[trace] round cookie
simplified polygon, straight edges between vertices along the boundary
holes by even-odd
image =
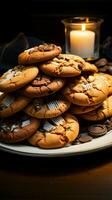
[[[16,91],[15,90],[20,88],[24,86],[33,80],[37,75],[39,71],[37,67],[35,66],[28,66],[26,67],[24,66],[19,65],[15,67],[14,68],[9,70],[3,74],[0,78],[0,90],[5,92],[9,91],[8,92]]]
[[[95,65],[87,64],[81,57],[70,54],[60,54],[60,55],[54,58],[53,59],[43,63],[39,65],[40,70],[41,70],[45,73],[49,75],[55,76],[58,77],[72,77],[80,75],[82,71],[83,71],[97,72],[98,71],[96,66]]]
[[[63,93],[68,100],[74,104],[76,104],[82,106],[91,106],[99,104],[105,100],[107,98],[108,94],[108,86],[105,80],[100,78],[99,76],[90,75],[86,77],[82,76],[81,76],[77,78],[72,81],[71,82],[63,91]]]
[[[20,96],[10,94],[6,94],[8,95],[4,95],[6,96],[0,100],[0,117],[7,117],[11,116],[16,113],[18,112],[27,106],[30,101],[30,99],[28,97]]]
[[[53,97],[41,99],[42,98],[35,98],[24,110],[27,114],[40,119],[43,118],[49,118],[56,117],[60,115],[66,111],[67,111],[70,106],[71,103],[63,97],[59,97],[53,96]]]
[[[0,140],[1,142],[10,143],[14,143],[22,141],[26,139],[36,132],[40,124],[39,120],[36,119],[24,114],[25,113],[18,113],[13,117],[5,118],[0,120]]]
[[[80,57],[69,54],[60,54],[60,55],[56,57],[49,61],[45,62],[41,64],[40,64],[39,68],[45,73],[53,76],[60,77],[72,77],[80,75],[81,72],[80,69],[81,66],[84,65],[85,61],[81,58]]]
[[[79,124],[77,118],[72,115],[67,113],[63,115],[49,120],[44,121],[39,130],[29,138],[28,137],[28,142],[33,145],[35,146],[39,146],[39,147],[48,149],[52,148],[56,148],[63,147],[67,145],[72,143],[77,137],[79,133]]]
[[[61,47],[54,44],[48,44],[44,43],[44,44],[37,46],[34,47],[30,49],[28,49],[23,52],[19,54],[18,59],[18,63],[21,64],[33,64],[38,62],[42,62],[53,58],[54,57],[60,54],[62,50]]]
[[[56,92],[61,89],[64,85],[65,84],[65,80],[58,78],[52,78],[52,77],[40,74],[33,80],[33,81],[20,90],[20,93],[26,96],[31,98],[38,97],[42,97],[50,95]]]
[[[102,104],[102,106],[101,106],[95,110],[82,115],[79,116],[82,117],[84,119],[92,121],[97,121],[102,120],[104,119],[112,116],[112,95],[108,97]]]
[[[94,110],[102,105],[102,103],[97,105],[91,106],[80,106],[73,104],[71,105],[70,110],[71,113],[74,114],[80,115],[81,114],[87,113]]]

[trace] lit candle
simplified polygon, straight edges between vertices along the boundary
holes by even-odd
[[[71,53],[77,55],[81,56],[83,58],[89,58],[94,57],[95,35],[96,34],[92,31],[90,31],[86,30],[86,25],[84,24],[82,24],[82,30],[72,30],[70,33],[70,39]]]

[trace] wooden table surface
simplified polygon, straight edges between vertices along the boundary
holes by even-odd
[[[58,158],[39,158],[27,157],[19,155],[12,154],[5,152],[0,151],[0,200],[41,200],[46,199],[51,200],[69,200],[74,199],[78,200],[82,199],[87,200],[112,200],[112,148],[104,150],[86,155],[68,157]]]

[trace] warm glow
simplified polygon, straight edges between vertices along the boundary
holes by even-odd
[[[89,23],[89,19],[90,18],[86,17],[86,23]]]
[[[70,36],[71,52],[73,54],[78,55],[83,58],[90,58],[94,56],[94,51],[95,37],[95,33],[93,31],[87,30],[87,27],[86,27],[88,24],[89,19],[87,18],[85,23],[81,23],[80,25],[80,29],[82,30],[73,30],[70,32]]]
[[[84,24],[82,24],[82,31],[85,31],[86,29],[86,25]]]

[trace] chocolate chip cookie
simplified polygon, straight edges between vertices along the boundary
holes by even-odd
[[[28,49],[23,52],[19,54],[18,59],[18,63],[21,64],[26,64],[24,65],[30,64],[34,64],[36,63],[45,61],[51,59],[60,54],[62,50],[61,47],[54,44],[48,44],[44,43],[44,44],[37,46],[34,47],[30,49]]]
[[[81,77],[76,78],[72,81],[68,85],[63,91],[63,93],[68,100],[74,104],[76,104],[82,106],[91,106],[96,105],[104,101],[107,97],[109,93],[108,88],[108,86],[105,80],[100,78],[99,76],[90,75],[86,77],[83,76],[79,76]]]
[[[8,117],[13,115],[21,110],[27,106],[30,101],[30,98],[22,96],[15,95],[13,94],[8,94],[4,96],[5,97],[1,99],[0,102],[0,117]]]
[[[60,54],[60,55],[54,58],[53,59],[43,63],[39,65],[40,70],[41,70],[45,73],[53,76],[60,77],[72,77],[80,75],[82,71],[84,72],[88,71],[89,72],[97,72],[97,68],[96,66],[85,62],[81,57],[69,54]]]
[[[40,124],[39,120],[36,119],[29,116],[24,113],[18,113],[14,116],[16,117],[12,117],[1,119],[0,120],[0,140],[1,142],[10,143],[14,143],[22,141],[26,139],[36,132]]]
[[[41,74],[39,74],[35,79],[23,88],[21,89],[19,93],[20,93],[26,96],[31,98],[38,97],[42,97],[50,95],[58,91],[64,86],[65,82],[65,80],[64,79],[56,78],[52,78],[52,77]]]
[[[28,142],[33,145],[36,146],[38,146],[42,148],[46,148],[48,149],[53,148],[57,148],[66,146],[68,144],[72,143],[77,137],[79,133],[79,124],[77,118],[72,115],[67,113],[63,115],[55,118],[53,118],[49,120],[43,121],[43,122],[40,127],[35,134],[33,134],[29,139],[28,137]]]
[[[70,106],[71,103],[63,97],[59,96],[52,96],[54,97],[47,98],[47,97],[43,99],[44,98],[35,98],[24,110],[27,114],[40,119],[41,118],[49,118],[56,117],[60,115],[66,111],[67,111]]]
[[[19,65],[15,67],[14,68],[9,70],[3,74],[0,78],[0,91],[9,92],[15,91],[16,90],[24,86],[34,79],[37,75],[39,71],[37,67],[35,66],[28,66],[26,67]]]

